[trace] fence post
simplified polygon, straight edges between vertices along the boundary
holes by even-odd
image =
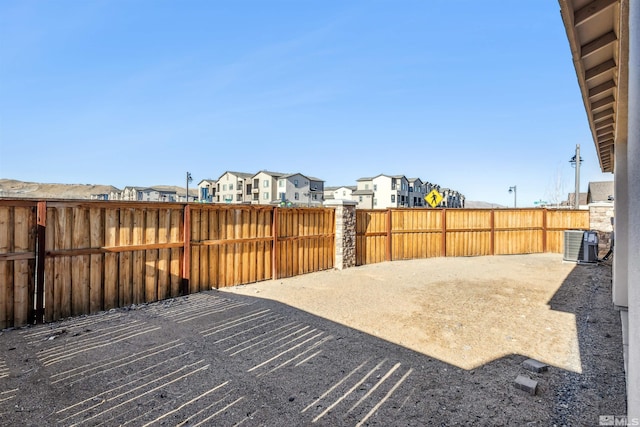
[[[182,288],[181,290],[183,295],[189,294],[190,270],[190,262],[191,252],[190,248],[191,238],[191,232],[190,209],[187,203],[184,208],[183,233],[183,255]]]
[[[335,261],[334,267],[340,270],[356,266],[356,208],[357,202],[349,200],[329,200],[323,204],[327,207],[335,207],[335,223],[334,256]]]
[[[446,257],[446,209],[444,208],[443,207],[441,211],[442,217],[441,221],[442,225],[442,235],[441,252],[441,256]]]
[[[273,219],[272,229],[273,237],[272,257],[272,278],[273,280],[277,279],[278,271],[279,254],[278,245],[278,216],[279,208],[274,206],[273,215]]]
[[[386,247],[386,251],[385,255],[386,261],[392,261],[392,232],[391,234],[392,228],[392,213],[391,209],[387,209],[386,228],[387,236]]]
[[[545,253],[547,252],[547,208],[545,207],[543,211],[542,232],[542,252]]]
[[[491,255],[495,255],[495,217],[494,219],[495,210],[491,208],[490,223],[491,227],[490,244],[490,253]]]
[[[37,205],[36,256],[36,269],[35,273],[36,291],[35,299],[36,303],[35,310],[33,314],[33,322],[38,323],[44,323],[44,279],[45,259],[46,225],[47,205],[47,201],[39,201]]]

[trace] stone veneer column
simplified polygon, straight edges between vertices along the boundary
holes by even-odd
[[[335,258],[334,267],[340,270],[356,266],[356,208],[357,202],[346,200],[328,200],[323,204],[327,207],[335,207]]]
[[[599,243],[598,252],[598,257],[601,258],[606,254],[609,249],[611,242],[611,232],[613,231],[613,227],[611,221],[614,215],[614,207],[612,203],[601,202],[603,203],[594,203],[589,205],[589,210],[590,230],[598,231],[598,239]]]

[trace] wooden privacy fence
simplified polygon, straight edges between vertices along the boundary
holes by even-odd
[[[537,253],[547,252],[562,253],[564,230],[571,229],[589,230],[589,211],[560,210],[535,209],[418,209],[356,210],[356,264],[361,265],[391,260],[422,258],[445,256],[470,256]]]
[[[47,321],[135,304],[150,302],[209,289],[289,276],[332,268],[334,261],[335,210],[320,208],[285,209],[246,205],[209,205],[138,202],[0,200],[0,329],[34,322]]]

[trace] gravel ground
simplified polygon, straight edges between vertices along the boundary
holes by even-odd
[[[626,407],[620,320],[610,301],[610,264],[576,266],[560,262],[562,257],[546,255],[421,260],[377,264],[341,271],[329,271],[221,291],[214,291],[26,328],[0,332],[0,425],[246,425],[251,426],[340,425],[420,426],[425,425],[598,425],[599,415],[623,415]],[[538,381],[537,394],[531,395],[513,385],[518,374]],[[360,281],[376,287],[395,289],[392,299],[380,293],[381,301],[358,288]],[[522,363],[533,356],[549,365],[547,372],[535,373],[525,370]],[[295,296],[284,303],[268,293],[272,291]],[[411,281],[421,283],[422,292],[401,286]],[[417,346],[410,338],[425,329],[430,340],[418,335]],[[437,278],[433,272],[443,270],[456,277]],[[315,290],[315,307],[309,304],[307,293]],[[360,321],[363,312],[373,313],[367,322]],[[485,301],[477,300],[483,288]],[[394,329],[399,331],[396,338],[389,335]],[[440,286],[424,289],[434,282]],[[324,293],[316,287],[324,283]]]

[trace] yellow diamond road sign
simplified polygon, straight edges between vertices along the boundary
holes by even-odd
[[[429,205],[433,208],[437,207],[440,203],[442,201],[443,197],[436,189],[433,189],[426,197],[425,195],[425,199]]]

